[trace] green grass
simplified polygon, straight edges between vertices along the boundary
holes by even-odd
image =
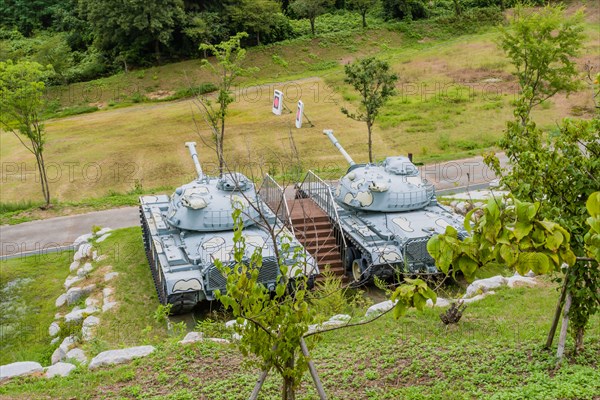
[[[0,261],[0,302],[1,306],[0,319],[0,364],[6,364],[11,362],[28,360],[48,364],[52,353],[56,346],[50,345],[50,338],[48,332],[49,325],[53,322],[56,310],[54,303],[57,297],[64,292],[63,282],[68,275],[73,253],[69,251],[44,254],[42,255],[18,258]],[[8,287],[16,283],[13,289]]]
[[[311,354],[329,398],[342,400],[349,399],[571,399],[576,400],[593,399],[600,390],[600,378],[597,355],[600,350],[600,331],[591,328],[586,335],[586,350],[576,357],[569,353],[560,370],[555,368],[554,354],[542,349],[557,296],[555,287],[542,278],[543,285],[535,288],[499,289],[495,295],[468,306],[459,325],[446,328],[438,318],[439,310],[412,311],[397,321],[388,315],[371,324],[324,334]],[[217,400],[245,399],[252,390],[258,371],[244,367],[241,356],[235,347],[203,343],[183,347],[168,339],[157,345],[157,351],[150,356],[127,365],[92,372],[80,367],[72,377],[51,380],[28,378],[17,379],[0,386],[0,394],[9,398],[96,398],[101,399],[124,398],[189,399],[206,398]],[[267,379],[260,398],[279,399],[279,378],[273,373]],[[308,374],[304,378],[298,398],[308,400],[317,398]],[[150,314],[149,310],[135,309],[129,315],[136,319],[135,312]],[[590,324],[597,327],[599,320],[596,316]],[[573,345],[569,337],[567,344],[569,352]]]
[[[159,305],[142,244],[140,227],[114,230],[107,240],[94,246],[103,254],[107,255],[107,259],[99,263],[93,262],[94,270],[84,283],[95,283],[97,287],[94,297],[101,300],[101,290],[110,285],[115,288],[115,298],[122,306],[97,315],[101,321],[94,339],[81,345],[86,354],[91,357],[104,350],[143,343],[156,343],[162,341],[167,335],[166,325],[153,317]],[[0,261],[0,299],[3,303],[0,318],[2,337],[0,351],[0,365],[18,361],[37,361],[46,366],[50,363],[50,355],[61,342],[51,346],[48,328],[56,312],[67,313],[74,306],[62,306],[59,310],[54,306],[55,299],[64,292],[63,282],[68,275],[73,253],[69,251]],[[102,279],[107,265],[120,274],[108,284]],[[78,335],[77,325],[69,327],[61,321],[61,337],[65,338],[67,329]],[[21,282],[14,290],[5,289],[10,282]],[[84,306],[84,298],[75,305]]]
[[[104,313],[100,316],[101,320],[97,334],[89,347],[93,354],[103,350],[126,346],[131,346],[142,343],[155,343],[164,339],[167,335],[166,324],[157,321],[153,316],[159,304],[146,257],[141,237],[141,229],[137,227],[114,230],[110,237],[103,242],[94,245],[100,253],[108,256],[107,260],[102,261],[101,265],[111,265],[113,271],[120,273],[114,280],[115,299],[122,306]]]

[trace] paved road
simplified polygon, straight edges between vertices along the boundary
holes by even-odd
[[[47,251],[57,248],[69,247],[78,236],[90,232],[93,225],[105,227],[118,228],[133,226],[139,224],[139,213],[137,207],[126,207],[75,215],[59,217],[22,223],[17,225],[4,225],[0,227],[0,241],[1,245],[0,256],[12,255],[20,253]]]
[[[127,207],[70,216],[66,216],[37,221],[33,221],[11,226],[0,226],[0,256],[13,256],[19,254],[33,252],[46,252],[70,246],[78,236],[90,232],[93,225],[113,228],[113,229],[139,225],[138,207]],[[423,177],[434,183],[439,194],[446,194],[485,187],[496,178],[483,162],[483,157],[474,157],[466,159],[434,164],[430,164],[420,167]],[[503,154],[498,154],[502,164],[506,165],[506,159]]]

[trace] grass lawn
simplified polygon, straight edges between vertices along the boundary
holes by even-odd
[[[73,253],[69,251],[33,256],[0,261],[0,364],[4,364],[27,360],[48,364],[55,347],[51,345],[48,330],[49,325],[53,322],[56,311],[55,304],[56,298],[65,291],[63,285],[65,279],[69,274],[69,266],[72,260]]]
[[[109,286],[114,288],[116,301],[122,306],[97,315],[101,321],[93,341],[80,344],[81,348],[91,357],[104,350],[142,343],[157,343],[167,336],[166,324],[156,321],[154,314],[159,305],[143,248],[140,227],[115,230],[106,241],[95,245],[101,254],[107,255],[107,259],[93,264],[94,270],[89,277],[76,285],[83,286],[94,283],[98,286],[92,295],[102,306],[102,289]],[[0,291],[2,312],[0,316],[2,338],[0,350],[0,365],[18,361],[37,361],[46,366],[50,364],[50,356],[59,344],[51,345],[48,327],[54,320],[55,313],[67,314],[75,305],[55,308],[55,299],[65,291],[63,285],[65,279],[69,274],[69,266],[72,260],[72,251],[0,261]],[[103,277],[109,265],[120,274],[109,283],[104,282]],[[61,323],[62,339],[67,331],[78,332],[77,327],[69,327]],[[81,299],[76,305],[83,307],[85,299]]]
[[[544,278],[537,288],[500,289],[497,293],[469,306],[458,326],[447,328],[441,324],[438,316],[439,310],[412,311],[398,321],[387,315],[372,324],[323,334],[313,353],[313,358],[330,399],[541,399],[594,399],[600,391],[600,375],[597,356],[600,351],[598,317],[594,318],[586,337],[586,351],[575,357],[569,353],[562,367],[556,370],[553,352],[545,352],[542,348],[557,296],[554,285]],[[160,343],[153,355],[127,365],[91,373],[81,367],[70,377],[50,380],[22,378],[0,386],[1,398],[47,398],[109,399],[120,398],[231,400],[247,398],[253,387],[258,371],[244,367],[242,356],[233,346],[210,343],[201,343],[182,347],[172,338]],[[267,379],[261,399],[278,399],[280,380],[272,373]],[[307,373],[300,389],[299,399],[310,400],[317,398]]]
[[[167,336],[166,324],[157,321],[154,316],[159,304],[144,250],[140,227],[115,230],[108,239],[93,246],[98,249],[99,253],[107,255],[107,259],[101,262],[100,268],[104,265],[111,265],[113,271],[120,273],[114,280],[115,299],[120,305],[117,309],[105,312],[100,315],[101,321],[96,337],[89,345],[90,354],[94,355],[101,351],[144,343],[155,343],[163,339]]]
[[[506,120],[512,118],[512,103],[516,94],[516,83],[511,73],[511,65],[494,43],[498,36],[496,28],[483,28],[480,32],[452,37],[414,39],[393,29],[378,28],[359,33],[338,33],[250,49],[246,64],[260,67],[258,75],[241,80],[228,116],[225,145],[229,167],[259,179],[266,171],[285,181],[294,165],[290,143],[291,131],[304,169],[315,169],[327,177],[338,177],[346,167],[345,161],[322,134],[322,129],[333,128],[341,143],[358,162],[365,161],[367,154],[365,125],[346,118],[340,111],[340,106],[356,109],[358,97],[343,80],[343,65],[361,56],[373,54],[389,61],[399,76],[398,93],[381,112],[374,131],[374,154],[378,160],[390,155],[413,153],[417,162],[431,162],[473,156],[494,148],[494,143],[502,134]],[[196,59],[103,79],[90,83],[73,85],[69,90],[81,91],[80,85],[97,85],[102,96],[96,100],[87,99],[85,104],[102,103],[102,111],[47,121],[48,137],[46,156],[52,198],[64,203],[80,202],[113,194],[176,187],[192,178],[195,171],[182,143],[191,140],[198,141],[201,161],[207,173],[216,173],[216,156],[202,139],[210,145],[210,137],[192,100],[136,104],[127,108],[109,107],[110,100],[123,87],[140,86],[143,93],[198,85],[211,79]],[[33,158],[12,135],[0,132],[0,158],[2,162],[2,203],[40,199]],[[557,96],[537,109],[534,116],[538,125],[552,129],[560,118],[568,116],[589,116],[593,109],[588,88],[568,97]],[[271,112],[272,93],[275,88],[284,90],[288,106],[294,111],[297,100],[303,99],[306,114],[316,126],[293,129],[294,113],[276,117]],[[579,65],[600,55],[600,39],[597,33],[599,4],[589,3],[586,30],[588,36]],[[287,65],[273,62],[275,56],[286,61]],[[16,219],[28,217],[11,214]]]

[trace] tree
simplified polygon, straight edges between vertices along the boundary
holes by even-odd
[[[349,0],[348,3],[349,7],[357,11],[361,14],[362,20],[362,24],[363,28],[367,28],[366,17],[366,13],[373,7],[374,7],[378,0]]]
[[[236,1],[231,5],[227,7],[229,15],[234,23],[243,31],[254,33],[258,45],[261,45],[261,34],[268,34],[271,30],[275,21],[275,15],[281,12],[280,5],[276,2],[272,0],[243,0],[241,1]]]
[[[218,43],[226,37],[228,32],[226,24],[218,13],[214,12],[201,12],[199,13],[187,13],[187,26],[183,29],[183,33],[197,46],[197,43],[209,43],[211,44]],[[204,50],[204,58],[208,57],[206,50]]]
[[[474,209],[467,214],[464,225],[470,236],[460,241],[455,228],[448,226],[444,234],[433,236],[427,244],[427,248],[442,272],[455,274],[460,270],[468,281],[472,281],[477,271],[481,268],[497,265],[506,265],[517,270],[521,274],[525,274],[530,270],[537,274],[545,274],[558,272],[566,266],[570,269],[575,268],[578,264],[587,266],[586,279],[576,280],[565,277],[565,289],[575,282],[577,289],[569,292],[568,298],[572,300],[582,296],[578,291],[583,291],[587,300],[571,318],[575,326],[576,351],[581,350],[583,337],[578,336],[582,321],[582,316],[591,316],[600,305],[600,288],[598,284],[600,256],[600,192],[595,192],[588,197],[586,208],[590,216],[586,221],[588,227],[584,237],[586,254],[590,257],[576,257],[571,246],[575,238],[564,227],[543,217],[541,202],[521,202],[512,195],[502,201],[492,197],[484,207]],[[560,360],[565,338],[562,333],[566,331],[565,319],[557,354]],[[571,273],[570,278],[578,275]]]
[[[523,117],[528,117],[532,108],[560,92],[568,94],[578,89],[580,85],[576,62],[572,59],[579,54],[584,38],[582,21],[584,14],[580,11],[570,17],[566,16],[564,6],[548,6],[538,11],[527,11],[519,5],[515,10],[513,19],[507,27],[501,27],[500,46],[505,52],[516,69],[516,75],[522,91],[530,87],[532,94],[528,96],[529,102]]]
[[[214,147],[219,163],[219,174],[222,175],[225,167],[224,153],[225,123],[229,105],[234,101],[231,91],[232,85],[239,76],[255,71],[255,68],[243,68],[242,65],[246,55],[246,51],[241,46],[240,41],[249,35],[245,32],[239,32],[228,40],[215,45],[204,43],[199,46],[201,50],[208,51],[214,55],[217,61],[216,65],[212,64],[206,60],[203,60],[203,66],[211,70],[215,76],[219,78],[217,97],[216,101],[217,107],[207,97],[199,97],[197,102],[202,116],[212,133],[214,143]]]
[[[152,49],[158,63],[160,60],[160,45],[166,46],[170,43],[174,29],[180,22],[184,21],[183,0],[135,0],[123,2],[116,2],[112,0],[81,0],[79,4],[81,13],[91,26],[94,33],[94,44],[100,49],[108,52],[114,57],[126,54],[135,61],[134,57],[141,58],[145,51]]]
[[[48,208],[50,204],[50,194],[44,159],[44,148],[46,137],[41,115],[45,105],[45,81],[49,72],[40,64],[33,62],[23,61],[15,64],[10,60],[6,62],[0,62],[0,125],[2,129],[15,135],[27,150],[31,152],[35,157],[40,177],[41,187],[45,203],[44,208]]]
[[[309,19],[310,24],[311,28],[311,32],[314,37],[315,34],[315,21],[318,16],[326,12],[328,8],[333,5],[333,0],[296,0],[290,4],[292,11],[300,17]]]
[[[382,0],[383,13],[385,20],[396,19],[406,19],[410,20],[427,18],[429,13],[427,7],[422,0]]]
[[[304,340],[325,331],[370,323],[382,315],[369,320],[319,331],[308,332],[309,325],[315,323],[315,313],[310,304],[313,296],[308,292],[306,272],[313,268],[307,265],[307,259],[302,247],[293,246],[286,230],[279,225],[268,222],[260,205],[248,201],[248,205],[258,212],[259,217],[256,223],[268,232],[273,243],[277,243],[274,250],[280,271],[276,287],[270,290],[258,281],[263,263],[262,247],[255,248],[249,257],[245,241],[241,216],[241,209],[234,210],[234,264],[225,266],[217,260],[216,265],[227,280],[225,293],[217,292],[216,297],[227,309],[231,309],[236,320],[235,331],[241,336],[238,345],[243,355],[255,355],[248,361],[261,369],[261,373],[250,399],[256,399],[269,371],[274,370],[282,377],[282,400],[294,400],[296,391],[306,370],[309,369],[321,399],[326,398],[309,352],[315,345],[315,341]],[[402,285],[398,286],[390,298],[395,301],[394,314],[398,319],[409,308],[414,307],[420,310],[424,308],[428,299],[436,302],[436,294],[420,279],[407,279]]]
[[[367,123],[368,137],[369,162],[373,162],[372,147],[372,128],[381,107],[386,103],[387,99],[395,94],[395,83],[398,79],[396,75],[390,71],[390,64],[384,61],[379,60],[374,57],[368,57],[356,61],[345,66],[345,71],[346,75],[345,82],[351,84],[359,93],[361,97],[361,111],[355,114],[350,112],[346,109],[342,107],[341,111],[350,118],[359,121],[363,121]]]
[[[54,16],[55,8],[63,4],[66,0],[2,0],[0,3],[0,26],[15,28],[25,36],[32,36],[37,29],[44,28],[48,28],[51,24]]]
[[[573,250],[577,256],[583,257],[585,253],[583,240],[586,230],[586,202],[591,194],[600,188],[600,121],[597,117],[590,121],[566,119],[550,134],[539,129],[531,117],[531,110],[537,105],[560,92],[570,93],[578,87],[576,64],[571,59],[581,48],[582,37],[581,16],[565,17],[563,8],[547,6],[538,14],[524,15],[523,10],[519,8],[510,29],[504,30],[500,44],[516,67],[521,91],[515,110],[515,120],[508,122],[504,137],[498,142],[510,161],[507,170],[500,168],[497,157],[490,155],[485,160],[498,176],[502,176],[501,181],[518,199],[540,203],[540,216],[560,223],[569,233]],[[547,344],[551,344],[564,298],[572,298],[569,315],[577,350],[582,349],[585,328],[590,317],[597,311],[599,306],[597,290],[600,285],[600,270],[583,261],[571,265],[564,277],[564,287]]]

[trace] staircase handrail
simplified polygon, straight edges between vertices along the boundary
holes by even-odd
[[[306,194],[331,218],[338,227],[343,245],[343,249],[346,249],[346,241],[343,232],[340,218],[338,213],[331,186],[324,181],[311,170],[309,170],[299,187]],[[313,184],[319,185],[313,188]],[[319,191],[325,192],[322,195]]]
[[[284,225],[288,227],[294,237],[295,235],[290,213],[283,188],[268,174],[266,174],[257,193],[269,208],[274,212],[276,216]],[[276,203],[276,206],[271,205]]]

